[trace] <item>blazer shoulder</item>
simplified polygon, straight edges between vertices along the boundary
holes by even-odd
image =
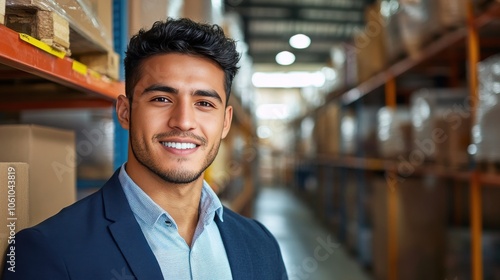
[[[228,224],[241,232],[245,235],[251,236],[252,239],[257,238],[263,238],[275,240],[274,236],[270,232],[263,224],[258,221],[254,219],[243,216],[233,211],[226,207],[224,207],[224,221],[228,220]]]

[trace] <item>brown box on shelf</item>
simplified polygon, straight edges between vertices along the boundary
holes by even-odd
[[[4,24],[5,22],[5,12],[6,0],[0,0],[0,24]]]
[[[452,112],[443,117],[439,117],[435,119],[434,127],[444,130],[445,141],[436,144],[436,163],[440,164],[449,168],[456,169],[462,169],[466,168],[469,161],[468,147],[471,142],[471,121],[470,116],[465,116],[456,112]]]
[[[107,76],[118,81],[119,79],[120,56],[114,51],[110,51],[106,53],[100,53],[86,54],[78,57],[78,60],[87,66],[91,69],[99,73]]]
[[[32,226],[59,212],[63,208],[76,201],[75,174],[76,161],[75,148],[75,132],[32,125],[1,125],[0,130],[0,161],[9,162],[25,162],[29,164],[29,179],[30,183],[29,200],[29,225]]]
[[[88,0],[88,5],[93,13],[94,18],[98,20],[99,25],[103,32],[101,33],[107,38],[113,38],[113,0]]]
[[[152,26],[155,21],[160,20],[166,19],[167,17],[169,6],[169,1],[157,1],[153,2],[149,1],[133,0],[129,0],[129,36],[133,36],[142,28],[148,28]]]
[[[500,228],[500,207],[498,207],[498,201],[500,201],[500,189],[496,186],[483,185],[481,189],[481,201],[482,223],[484,229],[496,229]],[[456,192],[454,195],[454,219],[457,224],[462,224],[466,225],[470,224],[470,186],[469,182],[464,182],[456,188]]]
[[[398,15],[399,25],[403,42],[407,53],[412,57],[419,57],[421,54],[421,49],[424,44],[428,43],[431,39],[442,31],[442,27],[439,17],[439,1],[431,0],[425,0],[417,1],[405,0],[400,2],[400,14]]]
[[[75,143],[77,155],[77,161],[76,170],[79,179],[86,180],[106,180],[114,173],[113,160],[113,143],[114,139],[113,112],[112,108],[106,108],[102,109],[96,108],[94,109],[57,109],[25,110],[20,113],[20,122],[28,124],[33,124],[50,127],[74,131],[75,135]]]
[[[318,154],[338,155],[340,147],[339,139],[340,127],[340,107],[334,103],[330,103],[318,112],[316,119],[314,130],[314,136],[316,144],[316,150]]]
[[[100,24],[101,22],[96,13],[91,7],[89,1],[85,0],[59,0],[53,1],[31,0],[11,0],[7,2],[7,14],[14,16],[22,10],[34,11],[45,11],[52,12],[66,21],[69,25],[69,41],[72,54],[79,54],[93,52],[106,52],[113,49],[113,40],[112,33],[107,33],[110,28]],[[109,0],[106,0],[105,3],[110,3]],[[105,22],[108,20],[102,20]]]
[[[70,30],[68,21],[55,12],[51,11],[41,10],[16,6],[9,6],[6,12],[5,25],[10,28],[18,32],[27,34],[55,48],[69,53],[70,43]]]
[[[408,178],[398,184],[397,188],[390,189],[385,180],[376,180],[374,184],[372,208],[373,222],[373,258],[375,279],[387,279],[388,273],[388,242],[398,242],[398,279],[443,279],[443,266],[445,245],[446,221],[448,206],[447,198],[448,192],[448,187],[442,184],[440,180],[434,178],[427,183],[424,177],[420,179]],[[396,241],[388,239],[388,217],[387,202],[388,192],[396,192],[398,203],[398,216],[397,220],[398,228],[398,237]]]
[[[11,250],[10,246],[15,244],[15,233],[27,227],[29,223],[29,166],[27,163],[15,162],[0,162],[0,199],[2,202],[0,212],[0,219],[3,223],[0,229],[0,271],[3,271],[4,264],[10,267],[15,266],[15,250]]]
[[[389,63],[389,57],[399,56],[398,52],[400,51],[397,44],[388,46],[387,36],[388,36],[386,28],[389,26],[387,20],[380,14],[380,3],[375,3],[368,6],[365,11],[365,17],[366,25],[364,29],[354,36],[354,44],[356,48],[357,57],[356,59],[359,82],[363,82],[387,67]]]

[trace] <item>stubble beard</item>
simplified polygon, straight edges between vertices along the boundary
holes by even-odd
[[[221,141],[220,139],[211,147],[199,171],[195,171],[176,169],[166,169],[162,168],[160,163],[156,161],[152,151],[148,147],[144,140],[134,135],[132,125],[129,132],[130,133],[131,149],[137,161],[142,165],[166,182],[174,184],[183,185],[196,181],[211,164],[214,160],[217,154]],[[162,145],[159,142],[151,141],[152,145]],[[185,160],[177,158],[177,161],[180,165]],[[201,150],[204,150],[208,148],[205,143],[205,146],[200,146]]]

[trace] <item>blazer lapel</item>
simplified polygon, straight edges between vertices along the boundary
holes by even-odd
[[[120,184],[118,177],[119,169],[103,188],[103,199],[106,218],[115,222],[109,225],[109,229],[116,243],[137,279],[163,279],[160,267],[135,218]]]
[[[253,279],[252,261],[247,243],[241,233],[237,223],[233,217],[224,214],[224,222],[221,222],[220,219],[216,218],[215,219],[219,229],[230,265],[232,274],[234,280],[243,279]]]

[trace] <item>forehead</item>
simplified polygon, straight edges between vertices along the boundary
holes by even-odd
[[[157,82],[161,80],[167,81],[172,80],[188,80],[209,83],[211,86],[224,87],[224,71],[217,63],[205,57],[174,53],[156,55],[146,58],[141,64],[139,68],[139,75],[138,84],[145,84]]]

